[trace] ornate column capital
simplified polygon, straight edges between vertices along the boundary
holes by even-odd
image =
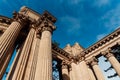
[[[68,64],[64,59],[62,63],[61,66],[62,64],[62,69],[68,69]]]
[[[27,21],[28,22],[29,21],[28,17],[25,16],[19,13],[18,14],[15,10],[15,12],[13,12],[13,21],[18,21],[20,24],[25,25]]]
[[[87,63],[88,64],[91,66],[98,65],[98,59],[94,57],[90,59],[89,60]]]
[[[111,48],[107,48],[109,49],[105,51],[102,51],[101,54],[107,58],[112,57],[110,56],[114,56],[111,51]]]
[[[75,55],[74,59],[76,63],[78,63],[84,60],[85,60],[85,55],[82,55],[80,54],[76,56]]]
[[[51,33],[57,28],[47,19],[45,19],[40,25],[38,28],[39,33],[40,33],[44,31],[50,31]]]

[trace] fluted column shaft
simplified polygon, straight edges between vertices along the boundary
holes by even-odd
[[[15,42],[16,39],[20,31],[25,24],[25,23],[28,19],[24,16],[23,15],[18,13],[14,13],[13,20],[14,18],[14,20],[3,34],[0,38],[0,66],[1,64],[0,69],[0,78],[4,72],[4,71],[6,68],[5,66],[3,70],[2,68],[5,62],[5,60],[4,60],[6,55],[9,55],[7,53],[8,51]],[[10,57],[12,54],[11,52]],[[9,61],[8,59],[8,61],[7,64]]]
[[[35,77],[35,80],[41,79],[42,80],[52,80],[52,60],[51,45],[51,32],[50,31],[46,31],[46,30],[42,32],[42,34],[41,38],[39,51],[37,65]]]
[[[18,62],[21,51],[23,47],[23,43],[17,50],[14,60],[15,61],[13,61],[8,74],[6,78],[6,80],[12,80],[12,77],[14,73],[14,71],[16,67],[17,62]]]
[[[118,61],[110,51],[108,52],[104,52],[103,54],[108,60],[111,64],[119,76],[120,78],[120,63]]]
[[[13,80],[23,80],[25,71],[26,70],[26,66],[28,62],[27,63],[28,60],[31,47],[33,41],[35,30],[32,28],[31,28],[28,35],[24,45],[19,59],[14,73],[12,79]]]
[[[97,59],[93,58],[93,60],[91,64],[92,67],[97,78],[97,80],[105,80],[105,78],[100,68],[99,68]]]
[[[53,31],[53,29],[54,31],[56,27],[52,24],[54,23],[49,22],[51,21],[46,18],[40,25],[38,29],[38,32],[37,33],[41,35],[41,38],[39,46],[39,50],[37,63],[35,76],[35,80],[40,80],[38,79],[45,80],[52,80],[52,43],[51,38],[52,36],[51,35]]]
[[[40,42],[40,38],[38,37],[37,36],[35,32],[34,40],[33,41],[31,50],[30,55],[28,62],[27,68],[25,74],[24,80],[34,80],[35,76],[36,69],[38,56],[39,46]]]
[[[11,47],[8,51],[6,56],[5,54],[4,63],[1,65],[0,66],[2,74],[1,72],[0,76],[0,80],[2,77],[2,75],[6,74],[2,72],[6,72],[5,71],[8,65],[13,52],[14,52],[15,45],[14,45],[12,46]]]
[[[5,59],[4,61],[6,54],[7,56],[7,52],[11,47],[11,45],[12,47],[14,43],[22,27],[23,27],[19,22],[15,21],[13,22],[12,22],[10,26],[8,28],[3,34],[0,38],[0,65],[1,65],[0,70],[0,76],[3,74],[5,69],[2,69],[2,67],[1,69],[2,65],[4,65],[5,61],[4,63]],[[9,62],[8,60],[7,64]],[[5,66],[4,68],[6,68]],[[11,55],[12,55],[12,54],[11,53]]]
[[[69,75],[68,69],[68,65],[65,63],[63,63],[62,66],[62,79],[65,80],[70,80]]]
[[[11,44],[12,46],[15,41],[22,27],[23,27],[19,22],[15,21],[13,22],[12,22],[10,26],[8,28],[0,38],[0,62],[2,60],[3,56],[4,56],[6,51],[10,48]]]

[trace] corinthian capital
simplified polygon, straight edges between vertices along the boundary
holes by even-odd
[[[101,54],[107,58],[112,57],[110,56],[114,56],[111,51],[111,48],[109,48],[105,51],[101,52]]]
[[[98,65],[98,59],[94,57],[93,57],[87,61],[87,65],[88,64],[91,66]]]
[[[20,23],[24,25],[29,21],[27,17],[23,15],[16,12],[13,12],[13,19],[14,21],[18,21]]]
[[[112,53],[108,52],[104,52],[106,51],[102,52],[103,53],[101,54],[107,58],[112,57],[110,56],[114,56]]]
[[[38,28],[38,31],[40,31],[40,33],[44,31],[50,31],[51,33],[57,28],[50,22],[48,21],[50,20],[45,19],[40,25]]]
[[[64,60],[63,59],[61,66],[62,64],[62,69],[64,69],[68,68],[68,63]]]

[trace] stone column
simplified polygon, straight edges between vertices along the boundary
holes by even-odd
[[[38,79],[45,80],[52,80],[52,51],[51,47],[52,49],[51,44],[52,44],[51,41],[51,35],[52,31],[56,28],[49,22],[50,21],[44,20],[41,24],[39,28],[40,34],[41,32],[41,38],[39,46],[40,44],[39,49],[39,51],[37,63],[36,72],[35,76],[35,80],[40,80]]]
[[[69,75],[68,68],[68,64],[67,63],[63,61],[62,64],[62,79],[65,80],[70,80]]]
[[[92,67],[97,78],[97,80],[105,80],[105,78],[103,74],[98,65],[98,60],[95,58],[93,58],[91,62],[91,67]]]
[[[7,54],[7,52],[11,47],[11,45],[12,47],[20,31],[24,25],[24,24],[27,19],[23,16],[17,13],[16,13],[14,17],[14,21],[12,22],[8,28],[3,34],[0,38],[0,65],[3,65],[4,63],[4,59]],[[0,67],[0,75],[5,72],[1,71],[1,68]]]
[[[90,80],[96,80],[95,76],[90,66],[88,66],[88,71],[90,78]]]
[[[6,56],[5,56],[3,65],[0,65],[1,70],[0,74],[1,73],[0,76],[0,80],[2,77],[2,75],[6,74],[1,72],[4,72],[5,72],[6,69],[9,63],[10,59],[12,55],[11,55],[14,51],[15,45],[14,45],[12,46],[11,47],[8,51]]]
[[[30,56],[28,61],[27,68],[25,73],[24,80],[34,80],[35,76],[36,69],[38,56],[38,53],[40,41],[40,37],[35,31],[34,41],[33,39],[32,47],[30,52]]]
[[[6,78],[6,80],[12,80],[12,77],[14,73],[14,71],[16,67],[17,62],[18,62],[21,51],[23,47],[23,44],[17,49],[16,54],[14,60],[15,61],[13,61],[8,74]]]
[[[14,65],[17,65],[15,69],[14,75],[13,73],[10,74],[13,74],[12,80],[23,80],[24,79],[24,75],[26,70],[26,67],[27,65],[30,52],[32,43],[33,41],[35,30],[36,29],[31,28],[25,42],[20,56],[17,64]]]
[[[120,64],[117,59],[116,59],[112,53],[112,51],[111,53],[109,49],[107,52],[102,52],[102,54],[106,57],[113,67],[119,76],[120,78]]]
[[[81,76],[82,80],[91,80],[90,77],[89,73],[88,72],[88,68],[85,61],[84,60],[82,61],[79,63],[78,62],[79,68],[79,75],[82,75],[82,78]]]

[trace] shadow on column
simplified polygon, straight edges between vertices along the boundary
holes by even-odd
[[[63,80],[70,80],[70,77],[68,75],[64,74],[62,75],[63,77],[62,76]]]

